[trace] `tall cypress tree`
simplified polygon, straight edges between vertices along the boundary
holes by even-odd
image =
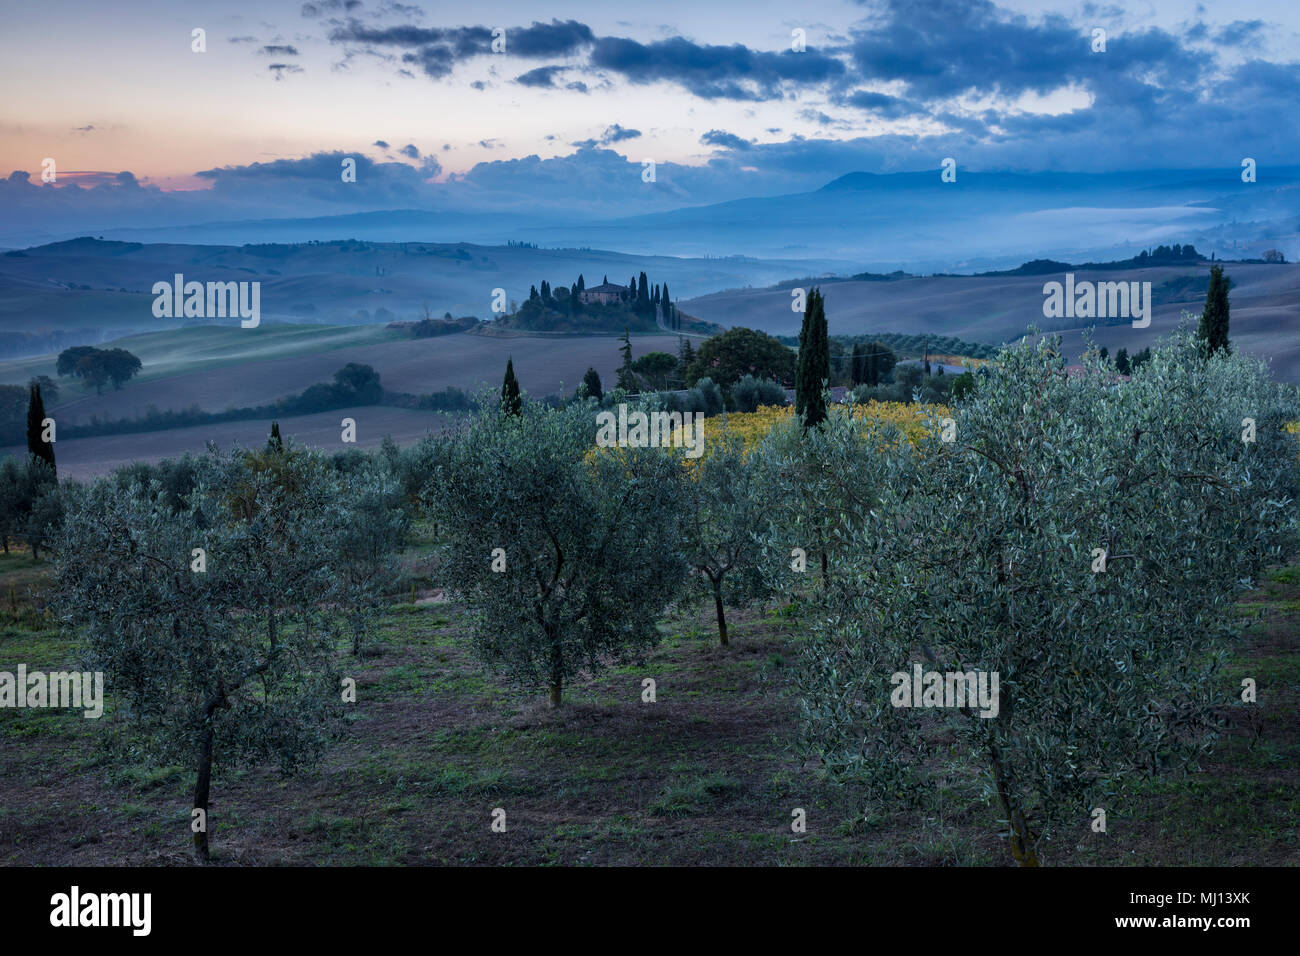
[[[1230,352],[1229,339],[1229,308],[1228,295],[1230,280],[1224,276],[1222,265],[1216,265],[1211,268],[1209,285],[1204,309],[1197,330],[1197,336],[1205,342],[1208,354],[1212,354],[1221,349],[1226,353]]]
[[[270,434],[268,441],[268,450],[277,451],[283,450],[283,444],[280,431],[278,425],[278,421],[273,421]]]
[[[29,453],[46,462],[50,466],[52,473],[57,474],[53,447],[53,443],[43,440],[42,434],[44,430],[43,423],[46,417],[40,385],[34,382],[30,387],[29,396],[29,407],[27,415],[27,442]]]
[[[796,372],[796,411],[807,429],[819,425],[828,417],[823,387],[830,379],[829,339],[823,297],[819,290],[813,289],[809,294],[800,335],[800,344]]]
[[[502,406],[504,414],[520,415],[522,411],[522,403],[519,386],[513,369],[512,358],[508,358],[507,368],[505,374],[502,391]]]
[[[617,387],[630,391],[634,389],[631,367],[632,363],[632,350],[630,340],[629,328],[626,326],[620,349],[622,357],[622,363],[617,372]]]

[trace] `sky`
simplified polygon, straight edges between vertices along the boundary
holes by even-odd
[[[372,0],[72,3],[0,3],[0,210],[12,221],[136,225],[404,208],[499,211],[540,203],[600,215],[635,206],[638,211],[813,189],[845,173],[931,169],[949,156],[968,169],[1059,172],[1239,165],[1241,157],[1291,165],[1300,145],[1296,103],[1300,82],[1300,5],[1292,1],[1099,3],[968,0],[658,1],[415,3]],[[338,169],[346,157],[357,161],[358,182],[343,184]],[[57,181],[42,184],[42,159],[54,159]],[[641,176],[649,159],[657,170],[650,189]],[[205,49],[194,51],[193,30],[204,30]],[[1096,49],[1095,30],[1105,30],[1105,50]]]

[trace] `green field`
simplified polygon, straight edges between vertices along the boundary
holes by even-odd
[[[144,367],[131,384],[135,384],[268,359],[307,355],[404,338],[404,333],[379,326],[345,326],[268,324],[252,329],[223,326],[199,326],[132,335],[112,341],[111,346],[125,349],[140,358]],[[56,379],[56,354],[0,362],[0,384],[24,384],[33,376],[43,374]],[[72,378],[61,378],[60,383],[60,404],[96,395],[95,389]]]

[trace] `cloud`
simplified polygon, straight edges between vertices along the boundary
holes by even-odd
[[[515,77],[515,82],[524,86],[542,88],[555,88],[554,78],[560,72],[565,68],[558,66],[542,66]]]
[[[879,18],[852,31],[851,58],[862,80],[901,83],[911,97],[925,101],[971,93],[1012,98],[1025,93],[1047,94],[1075,83],[1103,90],[1135,91],[1135,87],[1168,81],[1177,84],[1193,81],[1204,71],[1203,58],[1186,50],[1174,35],[1155,28],[1110,37],[1106,53],[1092,53],[1089,33],[1058,14],[1046,14],[1039,23],[1000,9],[988,0],[886,0]]]
[[[569,55],[594,42],[595,38],[590,28],[583,23],[573,20],[560,21],[554,18],[548,25],[536,21],[528,27],[508,29],[506,33],[507,53],[534,58]]]
[[[304,18],[316,18],[328,13],[344,11],[351,12],[359,9],[362,5],[361,0],[314,0],[302,4],[301,13]]]
[[[386,150],[390,148],[389,143],[383,140],[376,140],[372,145]]]
[[[258,52],[262,55],[281,56],[298,56],[299,52],[296,47],[289,45],[263,45]]]
[[[417,159],[421,156],[419,149],[412,144],[407,144],[398,151],[400,154],[412,159]]]
[[[867,90],[856,90],[836,100],[842,104],[869,111],[885,118],[892,119],[912,114],[925,112],[922,107],[895,96]]]
[[[440,79],[451,74],[458,61],[478,56],[493,55],[493,29],[485,26],[425,27],[410,25],[372,27],[350,18],[345,24],[335,27],[327,37],[332,43],[355,46],[372,51],[387,48],[405,48],[401,62],[418,66],[429,78]],[[528,27],[507,28],[504,33],[506,54],[528,58],[539,58],[569,55],[593,43],[595,38],[589,27],[577,21],[553,20],[549,23],[534,22]]]
[[[846,67],[838,59],[810,50],[803,53],[754,51],[743,45],[700,45],[679,36],[646,44],[627,38],[605,37],[595,43],[591,56],[592,66],[619,74],[632,83],[672,82],[683,86],[700,98],[760,101],[781,98],[786,83],[800,84],[822,83],[843,77]]]
[[[642,136],[641,131],[636,129],[627,129],[616,123],[606,129],[599,140],[603,144],[609,144],[640,137]]]
[[[1228,46],[1257,46],[1262,38],[1261,34],[1265,31],[1266,25],[1264,21],[1256,19],[1248,21],[1235,21],[1217,31],[1214,36],[1215,43]]]
[[[750,150],[753,145],[752,141],[719,129],[712,129],[703,134],[699,139],[702,144],[737,150]]]
[[[300,73],[304,72],[302,68],[296,64],[276,63],[268,65],[268,70],[273,73],[276,80],[279,81],[287,74]]]
[[[88,124],[84,126],[75,128],[72,132],[84,134],[96,131],[97,128],[92,124]]]

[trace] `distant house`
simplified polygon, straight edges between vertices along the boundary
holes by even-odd
[[[626,302],[629,297],[629,287],[603,281],[600,285],[585,289],[579,293],[579,297],[582,302],[587,304],[594,303],[606,304]]]

